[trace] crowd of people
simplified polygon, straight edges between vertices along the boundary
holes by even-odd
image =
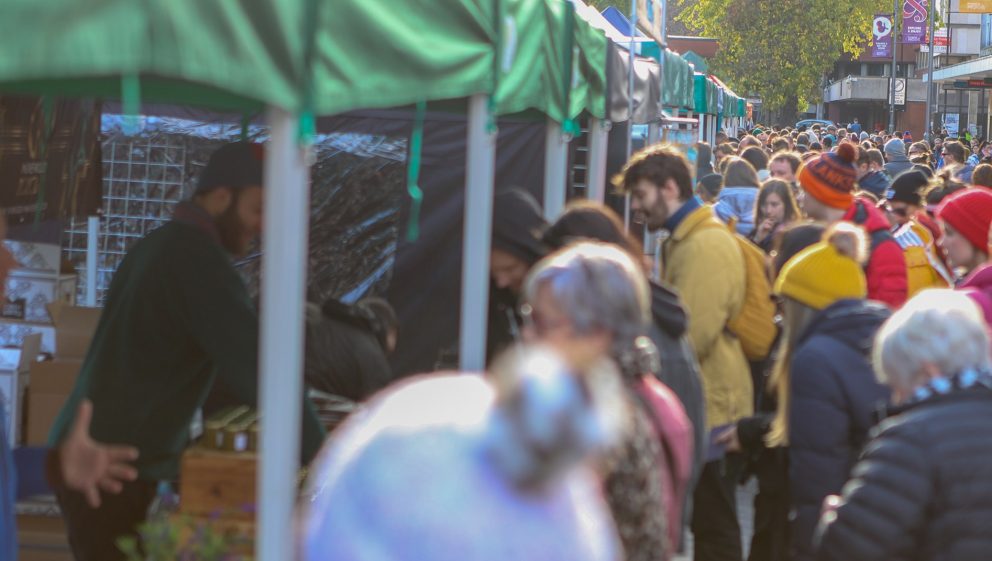
[[[660,252],[650,256],[616,212],[600,202],[574,201],[550,224],[529,192],[508,188],[496,196],[493,223],[487,374],[434,373],[390,384],[385,356],[395,345],[399,325],[387,302],[372,298],[350,307],[333,301],[308,308],[306,380],[310,386],[364,403],[359,410],[326,440],[305,403],[302,461],[313,461],[301,509],[300,555],[306,560],[503,559],[664,561],[690,546],[697,561],[777,560],[981,559],[992,545],[983,516],[992,512],[992,444],[985,434],[992,417],[992,231],[990,148],[941,138],[931,143],[833,128],[798,130],[771,127],[694,146],[695,162],[674,146],[654,144],[635,154],[612,181],[629,199],[636,226],[661,235]],[[236,144],[217,151],[191,200],[172,222],[134,248],[118,272],[83,374],[54,432],[50,470],[77,559],[121,559],[115,540],[136,533],[158,480],[175,480],[190,421],[198,408],[254,402],[258,317],[230,263],[261,230],[261,159],[251,148]],[[753,535],[743,536],[738,519],[738,486],[755,478]]]
[[[736,488],[754,476],[758,483],[748,560],[860,559],[977,558],[989,544],[977,521],[938,531],[936,526],[992,507],[986,492],[963,496],[992,470],[956,457],[964,452],[930,455],[927,449],[973,443],[977,435],[952,434],[958,425],[969,425],[967,410],[992,400],[987,319],[992,318],[992,268],[988,267],[992,193],[982,182],[989,148],[948,139],[915,143],[901,135],[874,135],[820,127],[808,130],[768,128],[694,145],[695,163],[674,147],[653,145],[634,155],[613,182],[629,198],[637,221],[663,238],[658,264],[647,257],[612,209],[586,201],[573,203],[555,223],[545,224],[537,202],[519,190],[498,197],[493,240],[493,307],[506,312],[490,318],[490,349],[493,355],[533,331],[551,332],[565,356],[588,353],[613,360],[622,384],[652,376],[678,400],[659,409],[646,400],[628,400],[628,415],[688,421],[692,438],[673,438],[655,421],[655,436],[662,445],[661,461],[643,439],[650,422],[631,422],[619,455],[613,454],[599,471],[625,559],[666,559],[679,550],[684,528],[693,534],[693,554],[696,560],[743,560]],[[641,260],[653,299],[648,322],[628,318],[629,331],[616,328],[616,314],[592,303],[609,302],[617,287],[604,281],[579,300],[560,302],[549,291],[533,290],[535,272],[567,251],[593,260],[591,241],[610,244]],[[671,493],[656,494],[646,478],[657,471],[666,483],[686,486],[685,500],[673,509]],[[619,460],[629,475],[643,471],[637,501],[615,478]],[[927,421],[911,420],[940,416],[940,443],[920,434]],[[575,270],[562,283],[587,281],[590,265],[575,257]],[[609,346],[588,344],[584,337],[597,329],[611,335]],[[906,475],[891,467],[913,452],[921,455]],[[662,523],[668,527],[666,544],[648,538]],[[914,512],[896,515],[902,501],[914,501]],[[656,361],[634,361],[650,347]],[[876,529],[870,516],[892,518]],[[692,458],[688,472],[675,458]],[[667,341],[644,335],[666,333]],[[912,346],[911,360],[899,355]]]

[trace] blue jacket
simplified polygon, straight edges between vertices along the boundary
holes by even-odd
[[[759,189],[754,187],[725,187],[720,193],[714,206],[714,210],[719,218],[726,223],[730,222],[731,218],[737,218],[736,230],[740,234],[748,237],[754,229],[754,216],[755,204]]]
[[[17,549],[14,507],[16,496],[16,482],[12,452],[10,445],[7,438],[6,419],[6,413],[4,405],[0,401],[0,559],[12,561],[16,561],[17,555]]]
[[[841,300],[817,314],[798,341],[790,363],[789,444],[789,471],[792,517],[792,538],[793,560],[802,561],[813,559],[812,538],[819,519],[823,499],[830,494],[839,494],[859,456],[873,424],[873,413],[889,396],[888,389],[876,381],[869,358],[876,331],[891,313],[884,305],[861,300]]]
[[[974,170],[976,165],[970,163],[967,163],[960,169],[955,173],[955,177],[966,183],[971,183]]]

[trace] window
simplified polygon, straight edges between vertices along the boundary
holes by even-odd
[[[992,14],[982,14],[981,19],[981,39],[980,46],[982,50],[992,48]]]

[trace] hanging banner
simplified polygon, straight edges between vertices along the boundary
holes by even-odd
[[[992,13],[992,0],[961,0],[960,5],[960,13],[972,13],[983,14]]]
[[[926,37],[928,21],[928,0],[904,0],[903,11],[903,25],[902,42],[905,44],[922,44]]]
[[[886,58],[892,56],[892,32],[893,24],[891,15],[881,14],[874,18],[872,29],[873,34],[872,57],[879,58]]]

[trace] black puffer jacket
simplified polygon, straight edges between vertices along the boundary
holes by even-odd
[[[845,489],[845,504],[839,508],[834,522],[822,526],[818,557],[822,560],[877,560],[976,561],[992,559],[992,391],[979,388],[960,391],[919,403],[880,425]]]
[[[860,300],[842,300],[819,312],[797,342],[790,366],[789,448],[789,470],[790,500],[793,513],[791,532],[792,558],[797,561],[812,559],[812,539],[824,497],[840,492],[860,454],[875,420],[873,414],[879,404],[888,401],[888,389],[876,381],[869,359],[875,333],[891,313],[884,305]]]
[[[659,351],[661,367],[658,377],[679,398],[694,429],[694,456],[693,483],[701,470],[707,447],[705,440],[707,436],[704,399],[698,361],[687,335],[688,325],[688,318],[679,296],[674,290],[666,286],[651,282],[653,323],[649,331],[649,336]]]
[[[304,369],[305,381],[310,387],[331,394],[345,397],[353,401],[362,401],[390,383],[392,376],[385,352],[377,337],[374,327],[364,321],[360,314],[351,312],[352,307],[330,301],[322,309],[312,305],[308,305]]]

